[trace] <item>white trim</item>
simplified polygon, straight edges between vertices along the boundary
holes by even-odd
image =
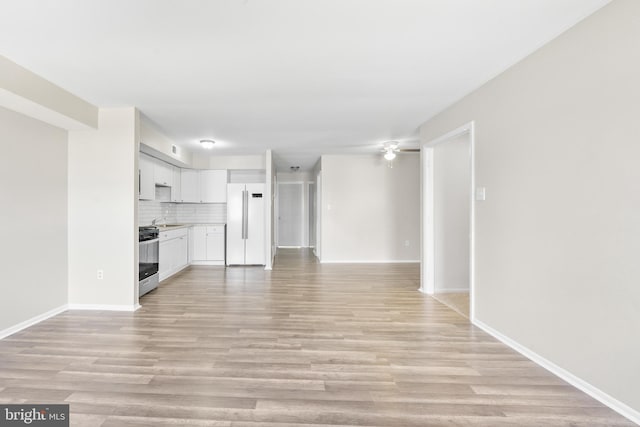
[[[54,316],[66,311],[68,308],[67,304],[65,304],[41,314],[26,320],[15,325],[0,331],[0,339],[7,337],[20,331],[36,324]]]
[[[433,295],[435,291],[435,248],[434,239],[435,233],[433,192],[434,194],[434,178],[433,151],[435,146],[445,143],[451,139],[468,133],[470,146],[470,209],[469,222],[470,226],[469,249],[469,277],[470,311],[469,316],[472,322],[475,318],[475,188],[476,184],[475,173],[475,122],[471,121],[435,139],[421,145],[421,167],[422,175],[421,179],[422,213],[421,224],[422,228],[421,239],[422,255],[420,292]]]
[[[214,260],[216,261],[210,260],[192,260],[190,264],[189,265],[211,266],[223,266],[225,265],[225,261],[221,260]]]
[[[126,305],[120,305],[98,304],[68,304],[68,310],[83,310],[106,311],[116,311],[133,312],[137,310],[141,307],[140,304]]]
[[[438,294],[460,293],[469,293],[470,289],[468,287],[464,287],[462,288],[452,288],[442,289],[438,290]]]
[[[420,260],[321,260],[320,263],[325,264],[341,264],[345,263],[354,264],[373,264],[378,263],[382,264],[391,263],[420,263]]]
[[[422,205],[421,228],[422,228],[421,255],[423,261],[421,264],[421,278],[420,291],[429,295],[433,295],[435,287],[435,277],[433,273],[435,269],[435,258],[434,253],[435,249],[434,218],[434,187],[433,148],[421,147],[421,164],[422,178],[421,187]]]
[[[298,249],[307,248],[304,246],[277,246],[277,248],[286,249]]]
[[[311,235],[313,230],[315,235],[316,228],[315,223],[316,221],[317,209],[311,210],[312,204],[311,192],[310,190],[312,185],[314,188],[314,193],[317,192],[317,188],[314,182],[307,182],[306,192],[307,192],[306,202],[307,214],[306,216],[307,220],[306,234],[307,236],[306,243],[308,248],[312,248],[315,246],[311,244]],[[311,218],[312,210],[314,219],[312,224]],[[313,205],[315,206],[317,200],[313,200]],[[317,240],[317,237],[313,240]]]
[[[538,354],[514,340],[506,336],[479,320],[473,319],[471,323],[503,343],[573,386],[635,423],[640,425],[640,412],[632,408],[582,379]]]

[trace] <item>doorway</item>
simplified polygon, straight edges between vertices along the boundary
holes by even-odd
[[[305,246],[304,243],[305,232],[304,227],[304,186],[302,182],[280,182],[278,185],[278,201],[277,205],[278,209],[277,216],[278,220],[277,229],[277,246],[287,248],[299,248]]]
[[[423,245],[421,281],[421,291],[429,294],[473,321],[475,312],[474,301],[474,198],[475,177],[474,172],[474,140],[473,123],[470,123],[424,145],[422,149],[423,191]]]

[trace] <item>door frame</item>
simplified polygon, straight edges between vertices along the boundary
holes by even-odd
[[[301,200],[301,220],[300,227],[302,242],[302,246],[284,246],[280,245],[280,238],[279,233],[280,229],[279,224],[280,217],[279,206],[280,188],[278,187],[276,204],[275,208],[276,214],[276,246],[279,248],[300,248],[304,247],[304,243],[305,229],[304,225],[305,221],[305,181],[290,181],[288,182],[278,182],[277,185],[299,185],[301,190],[302,195]]]
[[[315,236],[313,246],[311,243],[311,230],[313,229],[315,235],[316,227],[315,225],[316,221],[316,200],[317,194],[316,196],[317,189],[315,181],[308,181],[306,187],[307,197],[306,206],[308,211],[306,217],[307,217],[308,225],[306,228],[307,238],[307,247],[314,249],[317,240],[317,236]],[[314,187],[314,198],[313,202],[314,206],[313,210],[311,204],[312,201],[310,188],[311,189],[312,184]],[[313,215],[313,221],[311,221],[311,215]],[[304,228],[304,222],[303,225]]]
[[[470,150],[470,180],[469,185],[470,209],[469,222],[470,226],[469,245],[469,286],[470,310],[469,317],[471,322],[475,322],[475,187],[476,183],[475,172],[475,122],[471,121],[437,138],[421,144],[421,210],[421,259],[420,286],[419,291],[430,295],[435,294],[435,244],[434,191],[434,150],[436,146],[447,143],[453,139],[465,134],[469,134]]]

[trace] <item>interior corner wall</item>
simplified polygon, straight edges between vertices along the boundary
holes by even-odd
[[[486,201],[476,202],[476,263],[475,288],[477,320],[639,413],[640,355],[640,287],[637,282],[640,275],[640,222],[637,215],[640,211],[640,168],[637,163],[640,158],[640,59],[637,43],[640,38],[640,1],[615,0],[422,126],[422,142],[428,142],[471,121],[475,121],[476,186],[486,188]]]
[[[3,202],[0,226],[0,253],[2,277],[0,281],[0,332],[67,305],[67,131],[0,107],[0,146],[4,154],[0,158],[0,176],[3,184],[0,188],[0,198]]]
[[[418,262],[420,255],[420,174],[419,155],[401,152],[396,158],[391,169],[381,155],[322,155],[321,196],[321,250],[322,262]]]
[[[137,262],[138,256],[137,243],[137,192],[138,114],[135,108],[116,108],[112,109],[101,109],[99,113],[99,126],[97,130],[69,132],[68,178],[69,184],[69,304],[74,305],[93,305],[110,306],[121,309],[133,308],[137,303]],[[102,280],[97,279],[97,270],[102,270],[105,276]]]

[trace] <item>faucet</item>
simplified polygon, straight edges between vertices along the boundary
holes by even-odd
[[[162,221],[166,223],[166,217],[157,217],[159,218],[154,218],[152,221],[151,225],[154,226],[156,225],[158,220],[164,220]]]

